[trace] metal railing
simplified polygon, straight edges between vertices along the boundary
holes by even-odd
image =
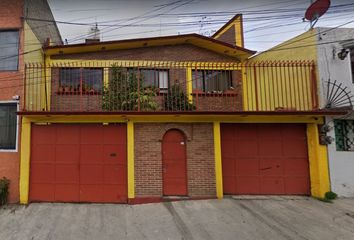
[[[72,62],[47,65],[37,64],[27,64],[25,70],[25,81],[24,85],[25,97],[24,111],[33,112],[156,112],[230,112],[253,111],[310,111],[318,108],[316,70],[313,62],[302,61],[284,62],[279,61],[267,62],[225,63],[162,62],[88,62]]]

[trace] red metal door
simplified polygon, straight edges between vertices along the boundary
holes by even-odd
[[[306,133],[305,125],[299,124],[223,124],[221,129],[222,151],[223,177],[224,194],[293,194],[308,195],[310,190],[309,185],[309,172],[307,148]]]
[[[30,183],[30,201],[69,202],[126,202],[127,198],[126,167],[126,129],[125,125],[110,125],[104,126],[100,124],[54,124],[46,126],[32,125],[32,132],[31,164]]]
[[[166,196],[184,196],[188,195],[187,188],[187,179],[186,144],[185,139],[183,133],[178,130],[171,129],[164,135],[162,145],[163,171],[163,194]]]

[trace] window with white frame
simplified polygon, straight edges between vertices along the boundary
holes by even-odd
[[[354,120],[334,120],[335,134],[336,147],[337,151],[354,151]]]
[[[17,113],[16,115],[17,109],[17,103],[0,103],[0,150],[16,150],[17,142]]]
[[[0,30],[0,71],[16,71],[18,70],[19,48],[19,31],[17,30]]]
[[[157,88],[161,90],[167,90],[169,86],[169,71],[166,69],[147,69],[141,68],[143,69],[139,69],[139,77],[141,80],[144,87],[150,87]],[[129,72],[134,72],[137,76],[138,72],[138,69],[129,68]]]

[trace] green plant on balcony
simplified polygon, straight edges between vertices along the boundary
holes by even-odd
[[[182,89],[180,85],[176,83],[172,86],[170,88],[165,96],[164,102],[165,104],[165,108],[166,110],[175,111],[190,111],[196,109],[196,108],[194,104],[189,102],[188,98]]]
[[[4,178],[0,179],[0,206],[3,205],[7,204],[8,197],[9,191],[9,186],[10,182],[7,178],[3,177]]]
[[[108,111],[119,111],[123,110],[132,111],[152,111],[157,109],[158,105],[155,101],[154,97],[156,96],[155,90],[151,88],[147,88],[143,86],[143,79],[139,77],[136,71],[128,71],[124,68],[119,67],[115,65],[112,65],[111,74],[111,78],[109,82],[109,86],[105,86],[103,91],[102,102],[102,109]]]

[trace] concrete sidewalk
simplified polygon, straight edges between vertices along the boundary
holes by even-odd
[[[271,239],[308,239],[315,240],[354,239],[354,199],[340,199],[331,204],[322,202],[309,198],[297,198],[236,199],[187,201],[168,203],[139,205],[83,204],[31,204],[27,207],[14,205],[0,210],[0,240],[34,240],[47,239],[84,240],[93,239],[97,240],[112,239],[206,239],[240,239],[244,240]]]

